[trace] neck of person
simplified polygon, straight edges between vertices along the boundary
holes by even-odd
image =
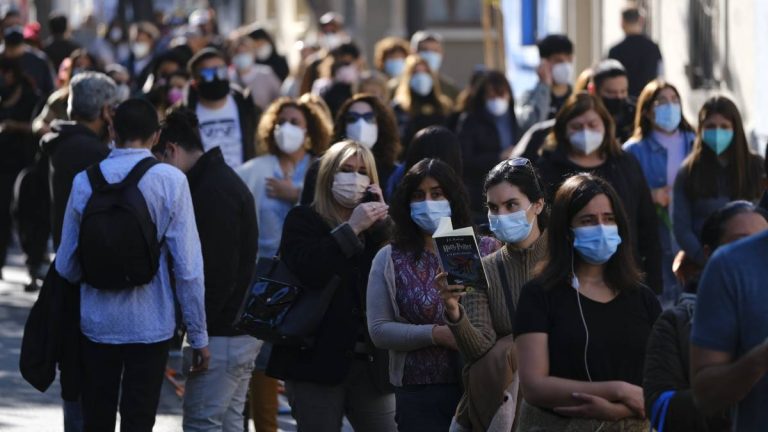
[[[354,209],[355,208],[349,208],[339,205],[337,205],[337,209],[339,214],[344,222],[348,222],[351,216]]]
[[[653,131],[666,136],[672,136],[676,135],[679,131],[679,128],[677,128],[672,131],[671,132],[657,126],[654,126],[654,127]]]
[[[589,154],[585,154],[575,149],[571,149],[567,157],[574,163],[582,167],[586,168],[590,168],[595,167],[601,165],[605,161],[605,157],[601,156],[600,151],[596,150]]]
[[[520,242],[508,244],[510,246],[516,249],[526,249],[532,246],[541,236],[541,232],[539,228],[537,219],[534,219],[532,229],[528,237]]]
[[[553,83],[551,90],[552,94],[553,94],[557,97],[561,97],[567,94],[570,88],[571,87],[567,84],[559,84]]]
[[[228,98],[229,94],[223,98],[218,100],[209,100],[201,98],[199,100],[200,105],[210,110],[217,110],[222,108],[226,105]]]
[[[182,171],[186,173],[190,171],[198,162],[205,152],[200,150],[192,150],[187,152],[187,165]]]
[[[285,173],[285,168],[290,167],[294,168],[304,157],[306,153],[306,151],[303,147],[298,150],[292,153],[287,153],[279,152],[278,159],[281,167]]]
[[[124,141],[115,146],[120,149],[150,149],[146,142],[138,139],[134,140]]]
[[[423,239],[424,250],[429,252],[435,254],[435,247],[432,235],[431,233],[423,232],[422,231]]]
[[[625,25],[624,30],[626,37],[643,34],[643,28],[641,25],[635,24],[631,24],[629,25]]]

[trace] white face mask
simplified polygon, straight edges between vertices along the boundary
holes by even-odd
[[[260,61],[264,61],[270,58],[274,49],[270,43],[265,43],[265,44],[261,46],[257,49],[255,54],[256,58]]]
[[[356,122],[347,124],[346,129],[346,136],[350,139],[357,141],[365,147],[370,149],[374,146],[378,139],[378,129],[376,124],[369,123],[362,118],[359,118]]]
[[[143,42],[137,42],[132,45],[132,52],[136,58],[142,58],[146,57],[149,53],[151,48],[149,43]]]
[[[601,146],[604,136],[604,132],[586,128],[568,135],[572,147],[577,150],[587,155],[591,154]]]
[[[552,78],[554,83],[560,85],[567,85],[571,83],[573,79],[573,64],[569,62],[562,62],[556,64],[552,66]]]
[[[305,140],[306,131],[299,127],[286,122],[275,127],[274,132],[274,137],[277,146],[283,153],[288,154],[294,153],[301,148]]]
[[[486,108],[488,112],[495,116],[501,116],[507,113],[509,108],[509,99],[505,98],[493,98],[486,101]]]
[[[351,64],[340,67],[336,72],[336,81],[347,84],[352,84],[358,81],[359,72],[356,66]]]
[[[334,175],[334,179],[332,187],[332,193],[335,200],[342,206],[348,208],[354,208],[361,202],[366,190],[370,184],[370,178],[366,175],[355,172],[339,172]]]

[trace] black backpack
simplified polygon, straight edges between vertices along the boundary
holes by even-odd
[[[151,218],[145,199],[138,187],[138,183],[144,174],[159,161],[152,157],[147,157],[136,164],[122,182],[111,184],[107,183],[97,163],[86,170],[93,191],[84,211],[80,225],[79,252],[83,281],[94,288],[105,290],[122,290],[147,284],[153,279],[159,267],[160,243],[157,239],[157,229]]]

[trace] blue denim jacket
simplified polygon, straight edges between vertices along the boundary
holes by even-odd
[[[639,162],[651,190],[667,186],[667,150],[650,135],[639,140],[630,139],[622,146],[624,150],[634,155]],[[681,131],[684,139],[685,147],[684,155],[688,155],[691,151],[693,142],[695,138],[695,133],[686,131]]]

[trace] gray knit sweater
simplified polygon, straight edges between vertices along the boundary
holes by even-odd
[[[497,251],[483,258],[483,265],[488,281],[488,290],[475,290],[467,294],[461,301],[460,310],[461,315],[459,321],[455,323],[446,320],[457,342],[460,352],[469,363],[474,362],[492,348],[498,338],[503,337],[513,332],[514,314],[509,312],[507,296],[511,296],[511,301],[516,309],[522,286],[532,278],[536,265],[547,256],[547,245],[546,232],[528,249],[518,249],[508,244]],[[506,275],[507,285],[511,292],[505,294],[499,270],[499,263],[503,264]]]

